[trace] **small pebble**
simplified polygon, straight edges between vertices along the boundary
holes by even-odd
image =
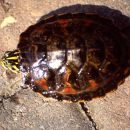
[[[11,16],[7,16],[9,17],[4,18],[0,25],[0,28],[5,28],[3,27],[9,26],[9,25],[17,22],[15,18]]]

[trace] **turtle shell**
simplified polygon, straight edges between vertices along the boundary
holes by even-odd
[[[20,50],[20,67],[25,79],[25,84],[28,84],[33,90],[42,94],[46,97],[51,97],[60,100],[69,100],[74,101],[85,100],[89,100],[95,97],[104,96],[108,92],[114,89],[124,81],[125,77],[129,75],[130,71],[130,64],[129,55],[130,49],[124,33],[113,23],[111,19],[105,18],[97,14],[81,13],[68,13],[66,14],[61,14],[50,17],[42,20],[34,25],[30,26],[26,31],[21,34],[19,43],[17,48]]]

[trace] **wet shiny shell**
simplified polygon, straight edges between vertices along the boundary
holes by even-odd
[[[121,30],[117,28],[110,19],[107,19],[96,14],[92,14],[78,13],[73,14],[63,14],[55,16],[50,17],[42,20],[38,23],[29,27],[26,31],[22,33],[19,41],[18,48],[21,53],[20,58],[21,56],[21,70],[25,78],[25,83],[30,85],[33,90],[42,94],[47,97],[51,97],[60,100],[69,100],[74,101],[85,100],[89,100],[94,97],[103,96],[108,92],[116,88],[120,84],[124,81],[125,77],[129,74],[130,70],[129,59],[129,52],[130,50],[124,35]]]

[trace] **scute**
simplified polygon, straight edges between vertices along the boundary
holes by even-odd
[[[94,97],[103,96],[108,92],[112,90],[117,88],[118,84],[126,78],[130,73],[130,46],[126,37],[122,30],[115,26],[111,20],[98,15],[98,14],[81,13],[69,14],[62,14],[50,17],[41,21],[38,23],[29,27],[26,31],[21,34],[19,43],[18,48],[21,53],[21,70],[28,81],[26,82],[33,90],[42,94],[47,97],[51,97],[60,100],[69,100],[74,101],[85,100],[89,100]]]

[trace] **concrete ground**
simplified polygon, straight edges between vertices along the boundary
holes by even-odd
[[[20,75],[13,75],[6,71],[0,66],[0,126],[0,130],[130,130],[130,77],[128,77],[124,83],[115,91],[107,94],[104,98],[97,98],[83,104],[76,103],[72,103],[60,102],[53,100],[47,100],[42,96],[33,92],[29,89],[21,89],[20,84],[22,83]],[[130,16],[130,0],[0,0],[0,56],[2,57],[5,51],[15,49],[17,45],[19,38],[20,33],[24,31],[28,26],[37,22],[40,17],[49,13],[52,11],[57,10],[56,12],[73,11],[90,11],[95,12],[96,10],[104,15],[110,15],[118,21],[121,17],[115,18],[115,13],[119,16],[121,15],[120,13],[110,9],[116,9],[121,11],[125,16]],[[128,22],[126,19],[125,23],[117,23],[122,27]],[[70,6],[70,8],[63,8],[65,6]],[[85,5],[82,8],[79,4]],[[91,6],[93,5],[100,5],[98,6]],[[62,8],[61,10],[58,8]]]

